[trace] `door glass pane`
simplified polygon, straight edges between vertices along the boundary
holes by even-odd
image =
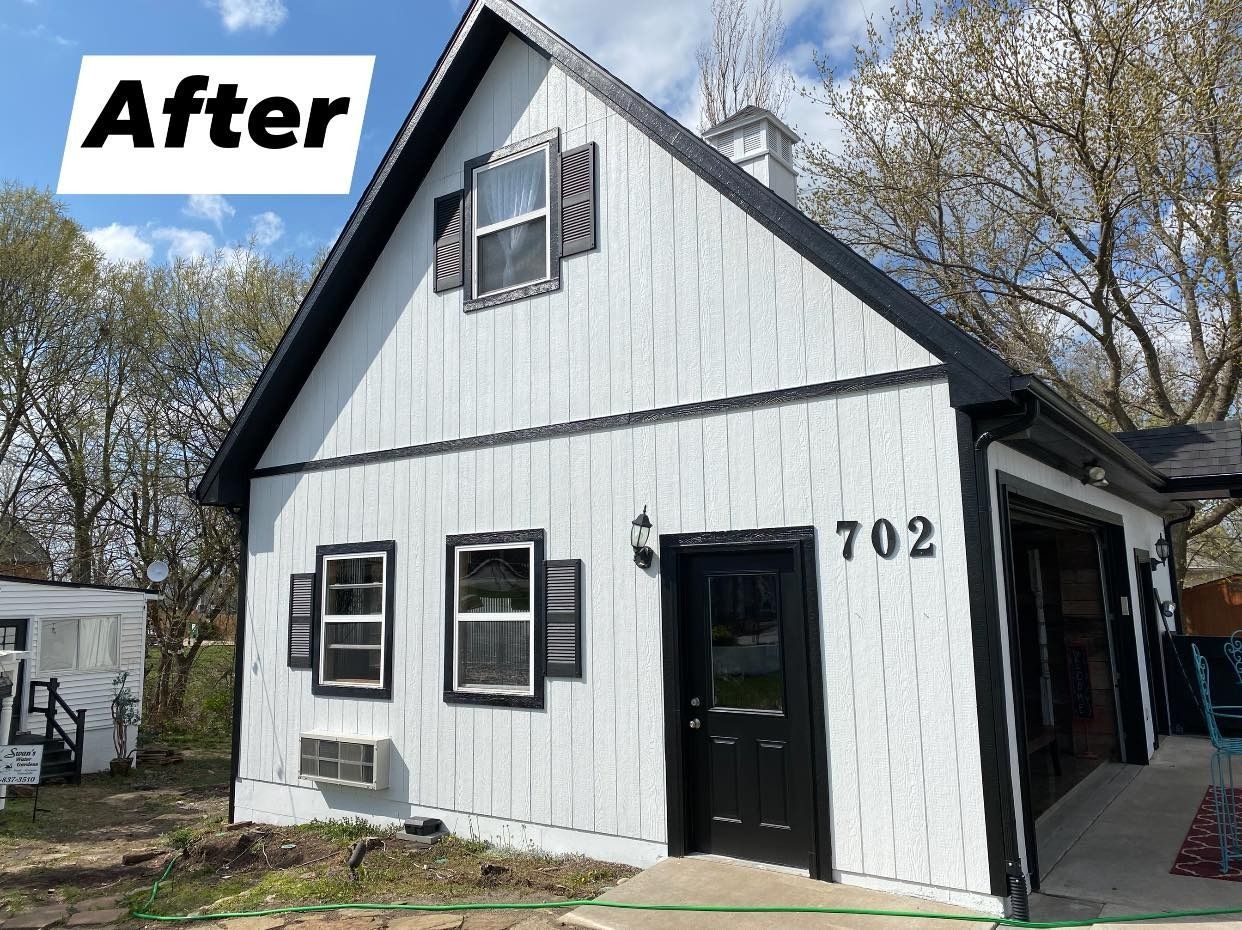
[[[477,199],[476,213],[478,227],[484,227],[541,209],[546,205],[546,172],[545,163],[546,149],[540,149],[530,154],[476,173],[475,195]]]
[[[779,579],[777,574],[741,574],[737,575],[715,575],[708,578],[708,610],[712,648],[713,707],[751,710],[781,710],[783,706],[783,677],[780,640]]]
[[[16,626],[8,625],[10,626],[0,625],[0,650],[16,650],[17,630]]]
[[[478,293],[483,294],[541,280],[547,277],[546,240],[546,218],[540,217],[534,220],[510,226],[482,236],[478,238]]]

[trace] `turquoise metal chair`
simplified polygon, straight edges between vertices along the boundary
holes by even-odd
[[[1208,734],[1215,750],[1211,765],[1215,813],[1221,853],[1221,873],[1227,873],[1233,861],[1242,862],[1242,810],[1234,777],[1233,763],[1234,757],[1242,757],[1242,738],[1227,738],[1222,735],[1219,723],[1221,719],[1242,720],[1242,706],[1214,706],[1211,696],[1208,664],[1196,645],[1192,644],[1193,657]]]
[[[1230,663],[1238,683],[1242,686],[1242,628],[1234,632],[1224,647],[1225,654]]]

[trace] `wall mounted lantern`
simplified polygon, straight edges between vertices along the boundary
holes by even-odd
[[[1098,461],[1093,461],[1085,466],[1081,483],[1099,488],[1105,488],[1109,486],[1105,468],[1098,463]]]
[[[654,552],[647,544],[652,528],[652,523],[647,514],[647,509],[645,504],[642,511],[631,523],[631,545],[634,551],[634,563],[639,567],[644,569],[649,568],[653,560]]]
[[[1167,562],[1171,554],[1171,547],[1169,542],[1163,534],[1158,539],[1154,547],[1157,558],[1151,559],[1151,565],[1153,569],[1158,565],[1162,565]]]

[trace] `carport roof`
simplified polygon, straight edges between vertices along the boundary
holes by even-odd
[[[1186,499],[1242,496],[1242,426],[1237,419],[1222,421],[1155,428],[1117,433],[1116,437],[1168,478],[1168,491],[1174,496]]]

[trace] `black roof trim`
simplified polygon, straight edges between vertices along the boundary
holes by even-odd
[[[519,7],[508,0],[477,0],[470,6],[302,304],[195,492],[200,502],[211,504],[241,505],[250,472],[334,332],[500,46],[510,31],[566,70],[784,242],[845,287],[959,374],[951,381],[956,406],[1000,400],[1008,396],[1008,379],[1015,373],[1005,362],[820,226]]]
[[[84,583],[32,578],[16,575],[0,574],[0,583],[12,582],[64,588],[73,588],[147,594],[155,594],[154,589],[127,586],[93,583]]]

